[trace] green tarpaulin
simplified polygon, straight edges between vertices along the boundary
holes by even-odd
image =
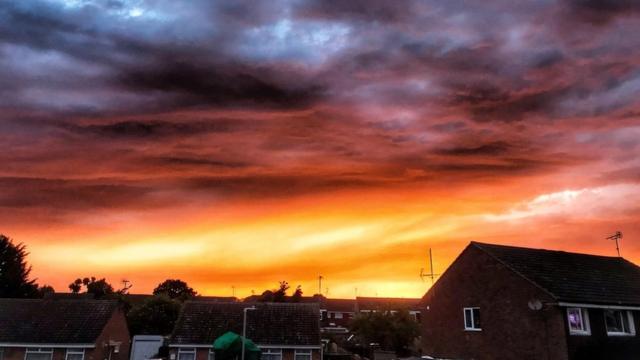
[[[242,348],[242,337],[234,332],[227,332],[216,339],[213,344],[216,360],[233,360],[241,358]],[[261,350],[249,339],[245,339],[244,343],[245,351],[245,360],[260,360]]]

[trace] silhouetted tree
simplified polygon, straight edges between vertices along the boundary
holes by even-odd
[[[290,301],[296,303],[301,301],[303,294],[303,293],[302,289],[300,285],[298,285],[295,291],[291,297]]]
[[[187,300],[196,296],[197,292],[193,288],[189,287],[187,283],[181,280],[177,279],[168,279],[161,283],[153,290],[153,294],[156,295],[164,294],[173,299],[177,299],[182,301]]]
[[[410,347],[415,339],[419,336],[420,329],[418,324],[407,310],[403,310],[396,312],[384,311],[378,312],[362,313],[356,316],[350,325],[350,329],[358,338],[363,346],[366,347],[373,343],[377,344],[384,350],[389,350],[394,351],[399,355],[407,355]]]
[[[100,299],[110,295],[114,294],[114,290],[111,284],[108,283],[105,278],[97,279],[94,277],[90,278],[86,277],[82,279],[79,278],[75,280],[68,286],[72,293],[80,293],[84,285],[85,292],[89,294],[93,294],[95,299]]]
[[[181,309],[181,302],[170,298],[165,294],[160,294],[152,297],[146,300],[141,304],[133,307],[127,314],[127,320],[131,335],[148,334],[154,334],[167,335],[171,333]]]
[[[286,300],[286,293],[289,288],[289,284],[285,281],[280,281],[279,286],[277,290],[273,292],[273,302],[285,302]]]
[[[38,297],[38,290],[35,279],[29,279],[31,268],[26,261],[27,254],[26,247],[23,243],[16,244],[9,238],[0,234],[0,297],[13,297],[17,298]]]
[[[302,289],[300,285],[297,286],[292,296],[287,296],[287,292],[290,288],[288,282],[284,281],[280,281],[277,289],[271,290],[266,290],[256,299],[260,302],[300,302],[302,298],[303,293]]]

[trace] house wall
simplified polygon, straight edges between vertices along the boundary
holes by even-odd
[[[196,348],[196,360],[208,360],[209,352],[210,348]],[[282,360],[295,360],[295,349],[290,349],[282,348]],[[321,360],[321,355],[320,350],[312,350],[312,360]],[[178,349],[176,348],[170,348],[170,359],[177,359]]]
[[[640,353],[640,325],[640,311],[632,311],[636,332],[636,336],[611,336],[607,335],[604,317],[604,310],[592,308],[588,310],[588,314],[591,331],[591,335],[570,335],[568,325],[565,320],[565,327],[568,340],[569,356],[571,360],[594,360],[598,359],[619,360],[633,359],[637,358]]]
[[[329,327],[338,326],[347,327],[355,315],[355,313],[341,312],[343,318],[336,318],[336,312],[330,311],[322,312],[321,327]]]
[[[564,360],[568,359],[565,321],[562,310],[554,306],[546,306],[540,311],[529,310],[528,303],[531,299],[538,299],[544,303],[553,302],[552,298],[544,292],[479,249],[472,245],[466,248],[424,297],[424,308],[422,312],[422,349],[424,354],[438,357],[464,359],[543,359]],[[479,307],[482,331],[464,331],[463,307]]]
[[[96,348],[88,354],[90,356],[85,355],[85,360],[129,360],[130,346],[130,336],[127,325],[125,316],[123,311],[117,310],[108,322],[101,333],[96,342]],[[110,352],[109,341],[121,342],[120,346],[119,353]]]

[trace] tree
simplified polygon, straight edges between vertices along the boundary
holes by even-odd
[[[358,338],[363,346],[368,348],[372,344],[377,344],[381,349],[394,351],[399,355],[405,355],[410,352],[409,348],[420,333],[419,325],[406,310],[396,312],[386,311],[379,312],[363,313],[356,316],[350,325],[350,329]]]
[[[86,277],[82,279],[78,278],[75,280],[68,286],[72,293],[78,294],[82,289],[83,285],[85,288],[85,292],[89,294],[93,294],[95,299],[100,299],[110,295],[114,294],[114,290],[112,285],[107,282],[105,278],[97,279],[94,277],[90,278]]]
[[[289,288],[289,284],[285,281],[280,281],[279,284],[279,288],[273,292],[273,302],[285,302],[286,300],[286,293]]]
[[[181,309],[181,302],[170,298],[165,294],[160,294],[152,297],[146,300],[141,304],[132,308],[127,315],[127,320],[131,335],[148,334],[156,334],[167,335],[171,333]]]
[[[0,234],[0,297],[14,297],[19,298],[38,297],[38,290],[35,279],[29,279],[31,268],[26,261],[27,253],[25,245],[21,243],[15,244],[12,239]]]
[[[300,285],[298,285],[295,291],[291,297],[290,301],[296,303],[301,301],[303,294],[303,293],[302,289]]]
[[[44,285],[40,287],[38,287],[38,297],[44,298],[47,294],[53,294],[55,293],[55,289],[51,286],[49,285]]]
[[[287,292],[290,288],[288,282],[284,281],[280,281],[278,289],[270,290],[266,290],[262,293],[258,299],[259,302],[277,302],[281,303],[288,302],[300,302],[303,294],[302,289],[300,285],[297,286],[295,291],[292,296],[287,296]]]
[[[164,294],[173,299],[177,299],[182,301],[187,300],[196,296],[197,292],[193,288],[189,287],[187,283],[181,280],[177,279],[168,279],[161,283],[153,290],[153,294],[156,295]]]

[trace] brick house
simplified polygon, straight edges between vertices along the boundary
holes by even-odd
[[[636,359],[640,353],[640,338],[636,332],[640,319],[640,268],[621,257],[610,257],[487,244],[471,242],[423,298],[423,352],[429,356],[464,359]]]
[[[35,299],[0,299],[0,360],[128,360],[130,343],[126,320],[116,301],[105,300]]]
[[[254,306],[255,310],[247,311],[247,321],[246,336],[254,342],[262,351],[262,360],[321,360],[321,350],[319,312],[318,303],[228,303],[197,301],[187,301],[184,306],[169,341],[169,360],[215,360],[212,345],[217,338],[229,330],[242,335],[243,309]]]
[[[347,333],[349,322],[354,318],[356,311],[356,302],[352,299],[337,299],[325,298],[323,297],[320,303],[321,311],[321,319],[322,331],[326,333]]]
[[[356,312],[373,312],[384,311],[397,312],[395,311],[405,310],[409,312],[418,323],[421,319],[421,299],[413,298],[394,298],[372,297],[356,297]]]

